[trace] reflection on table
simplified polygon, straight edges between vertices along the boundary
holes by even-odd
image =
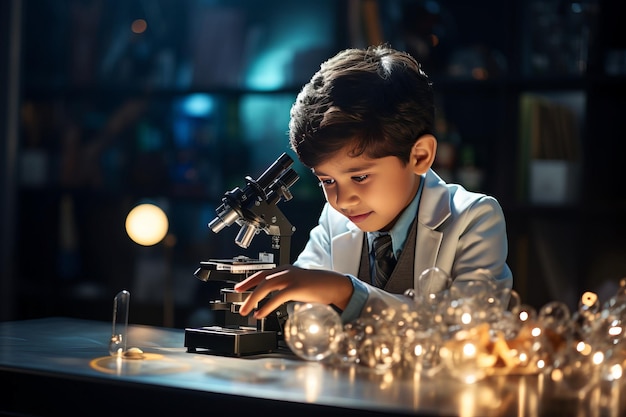
[[[110,415],[120,395],[127,399],[113,414],[151,413],[210,414],[217,412],[283,415],[310,411],[318,413],[339,412],[343,415],[388,415],[399,414],[481,416],[620,416],[626,412],[623,382],[598,383],[582,391],[558,389],[541,375],[492,376],[473,384],[466,384],[441,376],[427,378],[422,375],[398,375],[393,372],[376,372],[359,366],[339,367],[301,360],[287,352],[238,358],[187,352],[183,345],[184,330],[134,325],[129,325],[128,344],[144,351],[144,359],[124,359],[110,356],[108,352],[111,323],[63,318],[48,318],[0,323],[0,370],[2,381],[11,381],[0,402],[0,413],[20,413],[32,415]]]

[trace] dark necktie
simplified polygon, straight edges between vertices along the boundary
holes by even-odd
[[[375,287],[384,288],[395,266],[396,262],[393,252],[391,236],[387,234],[388,235],[382,235],[374,239],[373,243],[373,247],[375,259],[374,266],[375,268],[374,281]]]

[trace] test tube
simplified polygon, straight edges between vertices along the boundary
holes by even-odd
[[[114,297],[113,308],[112,333],[109,345],[109,353],[113,356],[122,357],[126,351],[127,343],[127,335],[128,317],[130,294],[127,290],[122,290]]]

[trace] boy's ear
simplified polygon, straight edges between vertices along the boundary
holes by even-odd
[[[426,134],[417,139],[411,149],[410,163],[412,166],[415,173],[421,175],[428,171],[433,164],[435,159],[437,146],[437,140],[432,134]]]

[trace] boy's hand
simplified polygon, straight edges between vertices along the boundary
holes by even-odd
[[[346,306],[352,294],[353,288],[350,279],[344,275],[332,271],[304,269],[290,265],[286,265],[270,270],[262,270],[235,285],[234,289],[238,292],[242,292],[255,288],[250,295],[241,306],[239,312],[244,316],[249,314],[257,305],[263,299],[271,293],[276,292],[254,314],[254,318],[264,318],[282,304],[289,301],[312,302],[327,304],[332,304],[343,310]]]

